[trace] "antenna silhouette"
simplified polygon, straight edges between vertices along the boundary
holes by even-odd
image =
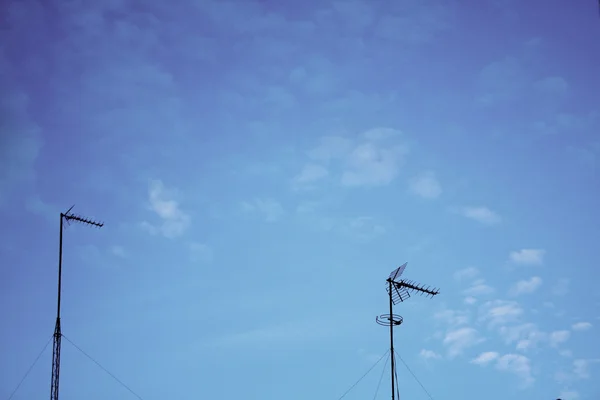
[[[408,264],[404,263],[403,265],[392,271],[386,281],[387,290],[389,297],[389,314],[384,314],[376,317],[376,322],[380,325],[385,326],[389,326],[390,330],[390,350],[391,372],[391,378],[392,400],[395,400],[398,388],[396,380],[396,369],[393,334],[393,328],[402,324],[404,318],[399,315],[393,314],[393,306],[410,298],[410,293],[416,293],[432,297],[440,293],[438,289],[425,288],[425,285],[419,284],[413,281],[399,279]]]
[[[60,359],[62,333],[61,332],[60,314],[61,308],[61,289],[62,267],[62,255],[63,233],[63,222],[67,222],[68,225],[71,221],[82,223],[82,224],[100,228],[105,224],[70,213],[74,206],[74,205],[64,213],[60,214],[59,254],[58,275],[57,315],[53,340],[52,374],[51,383],[51,400],[59,400],[59,394]]]

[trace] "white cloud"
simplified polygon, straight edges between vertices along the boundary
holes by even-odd
[[[159,233],[168,238],[174,238],[182,235],[190,224],[190,216],[181,210],[177,201],[173,199],[173,194],[166,190],[161,180],[155,180],[150,182],[149,191],[149,203],[150,209],[156,213],[161,220],[161,224],[157,226],[146,221],[142,222],[142,226],[147,229],[150,233],[155,234]]]
[[[529,358],[522,355],[516,354],[507,354],[500,357],[497,361],[496,366],[499,370],[506,371],[510,372],[520,377],[524,385],[527,386],[533,383],[534,379],[532,373],[531,364]]]
[[[423,349],[420,352],[419,356],[426,360],[436,359],[440,359],[441,357],[441,355],[431,350]]]
[[[592,326],[592,324],[588,322],[580,322],[572,325],[572,330],[575,331],[584,331],[590,329]]]
[[[474,359],[470,361],[471,363],[479,365],[486,365],[495,360],[500,356],[497,352],[484,352]]]
[[[257,212],[263,215],[267,223],[268,222],[274,222],[280,219],[285,213],[283,208],[280,203],[273,199],[256,199],[251,202],[243,202],[242,206],[245,211]]]
[[[554,377],[555,381],[562,384],[568,382],[572,380],[572,376],[570,374],[563,371],[557,371],[554,375]]]
[[[348,156],[346,160],[346,168],[342,175],[341,182],[343,186],[377,186],[389,184],[397,176],[402,159],[406,151],[402,146],[385,147],[372,143],[362,143],[356,147]]]
[[[571,350],[565,349],[560,351],[559,350],[559,355],[563,357],[569,358],[573,356],[573,354]]]
[[[454,278],[459,281],[473,279],[479,275],[479,271],[477,268],[471,267],[467,267],[469,268],[462,269],[454,273]]]
[[[340,181],[342,185],[351,187],[360,186],[379,186],[388,184],[395,179],[408,151],[407,147],[399,143],[396,138],[400,135],[399,131],[387,128],[373,129],[354,139],[338,136],[329,136],[321,138],[319,145],[308,153],[309,158],[315,161],[328,166],[327,170],[331,171],[333,167],[337,167],[341,174]],[[310,170],[301,172],[297,179],[309,180],[324,177],[326,167],[311,167]]]
[[[485,225],[495,225],[501,222],[501,217],[495,212],[486,207],[465,207],[459,212],[464,216]]]
[[[325,136],[320,139],[320,145],[312,150],[308,153],[309,157],[315,160],[326,162],[343,158],[352,150],[352,140],[344,137],[334,136]]]
[[[464,299],[464,303],[468,305],[472,305],[476,303],[477,301],[477,299],[473,297],[467,297]]]
[[[527,280],[521,280],[514,284],[510,291],[511,294],[515,296],[532,293],[538,289],[542,283],[542,278],[535,276]]]
[[[410,192],[421,197],[428,199],[433,199],[438,197],[442,194],[442,189],[440,184],[434,172],[426,171],[412,178],[409,183],[409,188]]]
[[[539,330],[535,324],[531,323],[526,323],[514,326],[501,326],[499,329],[500,336],[504,339],[507,344],[516,343],[516,350],[526,351],[535,347],[540,342],[546,339],[547,335]]]
[[[386,228],[371,217],[356,217],[341,227],[342,233],[346,234],[356,239],[363,241],[368,241],[385,234]]]
[[[541,249],[521,249],[523,250],[514,251],[510,252],[509,257],[510,261],[516,264],[523,265],[542,265],[544,260],[545,250]]]
[[[482,321],[487,321],[491,327],[502,326],[514,321],[518,319],[523,314],[523,310],[517,302],[500,300],[488,301],[480,307],[480,317]]]
[[[600,362],[600,359],[575,359],[572,364],[571,372],[559,371],[555,373],[555,380],[560,383],[572,382],[576,380],[580,380],[589,379],[591,376],[590,372],[590,368],[591,364]]]
[[[550,345],[554,347],[558,346],[560,344],[565,342],[569,339],[570,335],[570,331],[566,330],[562,330],[558,331],[555,331],[551,333],[550,333],[549,337]]]
[[[455,328],[469,323],[468,313],[464,311],[454,310],[447,309],[434,314],[434,318],[447,324],[451,328]]]
[[[448,349],[448,355],[450,358],[455,357],[463,353],[466,349],[474,346],[484,341],[479,335],[479,333],[474,328],[464,327],[448,332],[443,339],[443,343]]]
[[[462,292],[467,296],[474,297],[488,295],[494,293],[495,290],[491,287],[489,285],[485,284],[485,280],[479,279],[474,282],[472,286]]]
[[[482,353],[477,357],[469,362],[483,366],[487,365],[495,361],[495,366],[498,370],[512,373],[516,375],[521,379],[524,386],[528,386],[533,383],[534,379],[533,379],[530,359],[525,356],[518,354],[506,354],[501,356],[496,352],[491,351]]]
[[[589,368],[589,364],[590,364],[589,360],[582,359],[578,359],[573,361],[573,372],[578,379],[587,379],[590,377]]]
[[[294,183],[296,187],[301,186],[307,186],[328,176],[329,172],[327,168],[317,164],[310,163],[305,165],[301,171],[294,179]]]

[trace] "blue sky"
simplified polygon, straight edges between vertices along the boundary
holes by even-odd
[[[396,330],[397,350],[435,399],[598,399],[600,366],[598,273],[599,235],[600,79],[600,24],[597,1],[485,0],[474,3],[436,0],[299,2],[181,0],[177,2],[111,0],[102,2],[11,0],[3,2],[0,47],[1,124],[0,129],[0,305],[3,317],[0,397],[7,399],[54,329],[59,213],[76,203],[75,212],[106,222],[100,231],[76,224],[66,228],[64,238],[62,332],[145,399],[173,398],[336,399],[387,350],[387,330],[375,324],[374,317],[388,311],[384,282],[391,270],[408,260],[405,277],[442,288],[434,300],[416,297],[396,308],[406,322]],[[63,399],[135,398],[64,340],[60,391]],[[44,398],[49,392],[51,355],[49,347],[13,399]],[[398,365],[402,398],[428,398],[402,364]],[[381,364],[346,399],[374,396]],[[386,375],[378,399],[390,396]]]

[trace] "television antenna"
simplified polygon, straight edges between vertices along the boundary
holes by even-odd
[[[59,400],[59,386],[60,364],[61,340],[62,336],[60,319],[61,303],[62,254],[63,232],[63,222],[66,222],[69,226],[70,222],[77,222],[94,227],[101,228],[104,224],[78,215],[72,214],[71,211],[74,206],[70,208],[64,213],[60,214],[59,254],[58,275],[57,317],[56,318],[55,329],[53,337],[52,377],[51,380],[51,400]]]
[[[403,324],[403,317],[393,313],[393,306],[410,298],[410,292],[432,297],[438,294],[440,290],[411,281],[400,278],[408,263],[404,264],[392,271],[386,281],[387,290],[389,297],[389,314],[384,314],[376,317],[376,322],[380,325],[390,327],[390,350],[391,372],[391,378],[392,400],[396,400],[396,394],[398,390],[396,375],[396,367],[393,334],[393,327]]]

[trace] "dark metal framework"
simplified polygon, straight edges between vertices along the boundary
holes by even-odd
[[[396,400],[396,395],[398,388],[396,374],[396,367],[394,346],[393,327],[403,324],[403,318],[399,315],[393,313],[393,306],[410,298],[411,292],[432,297],[439,294],[439,290],[435,288],[426,287],[413,281],[405,280],[400,278],[408,264],[406,263],[394,270],[386,280],[386,288],[389,298],[389,314],[384,314],[376,317],[376,322],[380,325],[389,327],[390,331],[391,378],[392,400]]]
[[[51,400],[59,400],[59,386],[60,364],[61,342],[62,335],[61,330],[60,311],[61,311],[62,257],[63,233],[63,222],[67,222],[67,225],[72,221],[100,228],[105,224],[70,213],[74,206],[73,206],[66,212],[60,214],[59,252],[58,277],[57,314],[53,339],[52,375],[51,382]]]

